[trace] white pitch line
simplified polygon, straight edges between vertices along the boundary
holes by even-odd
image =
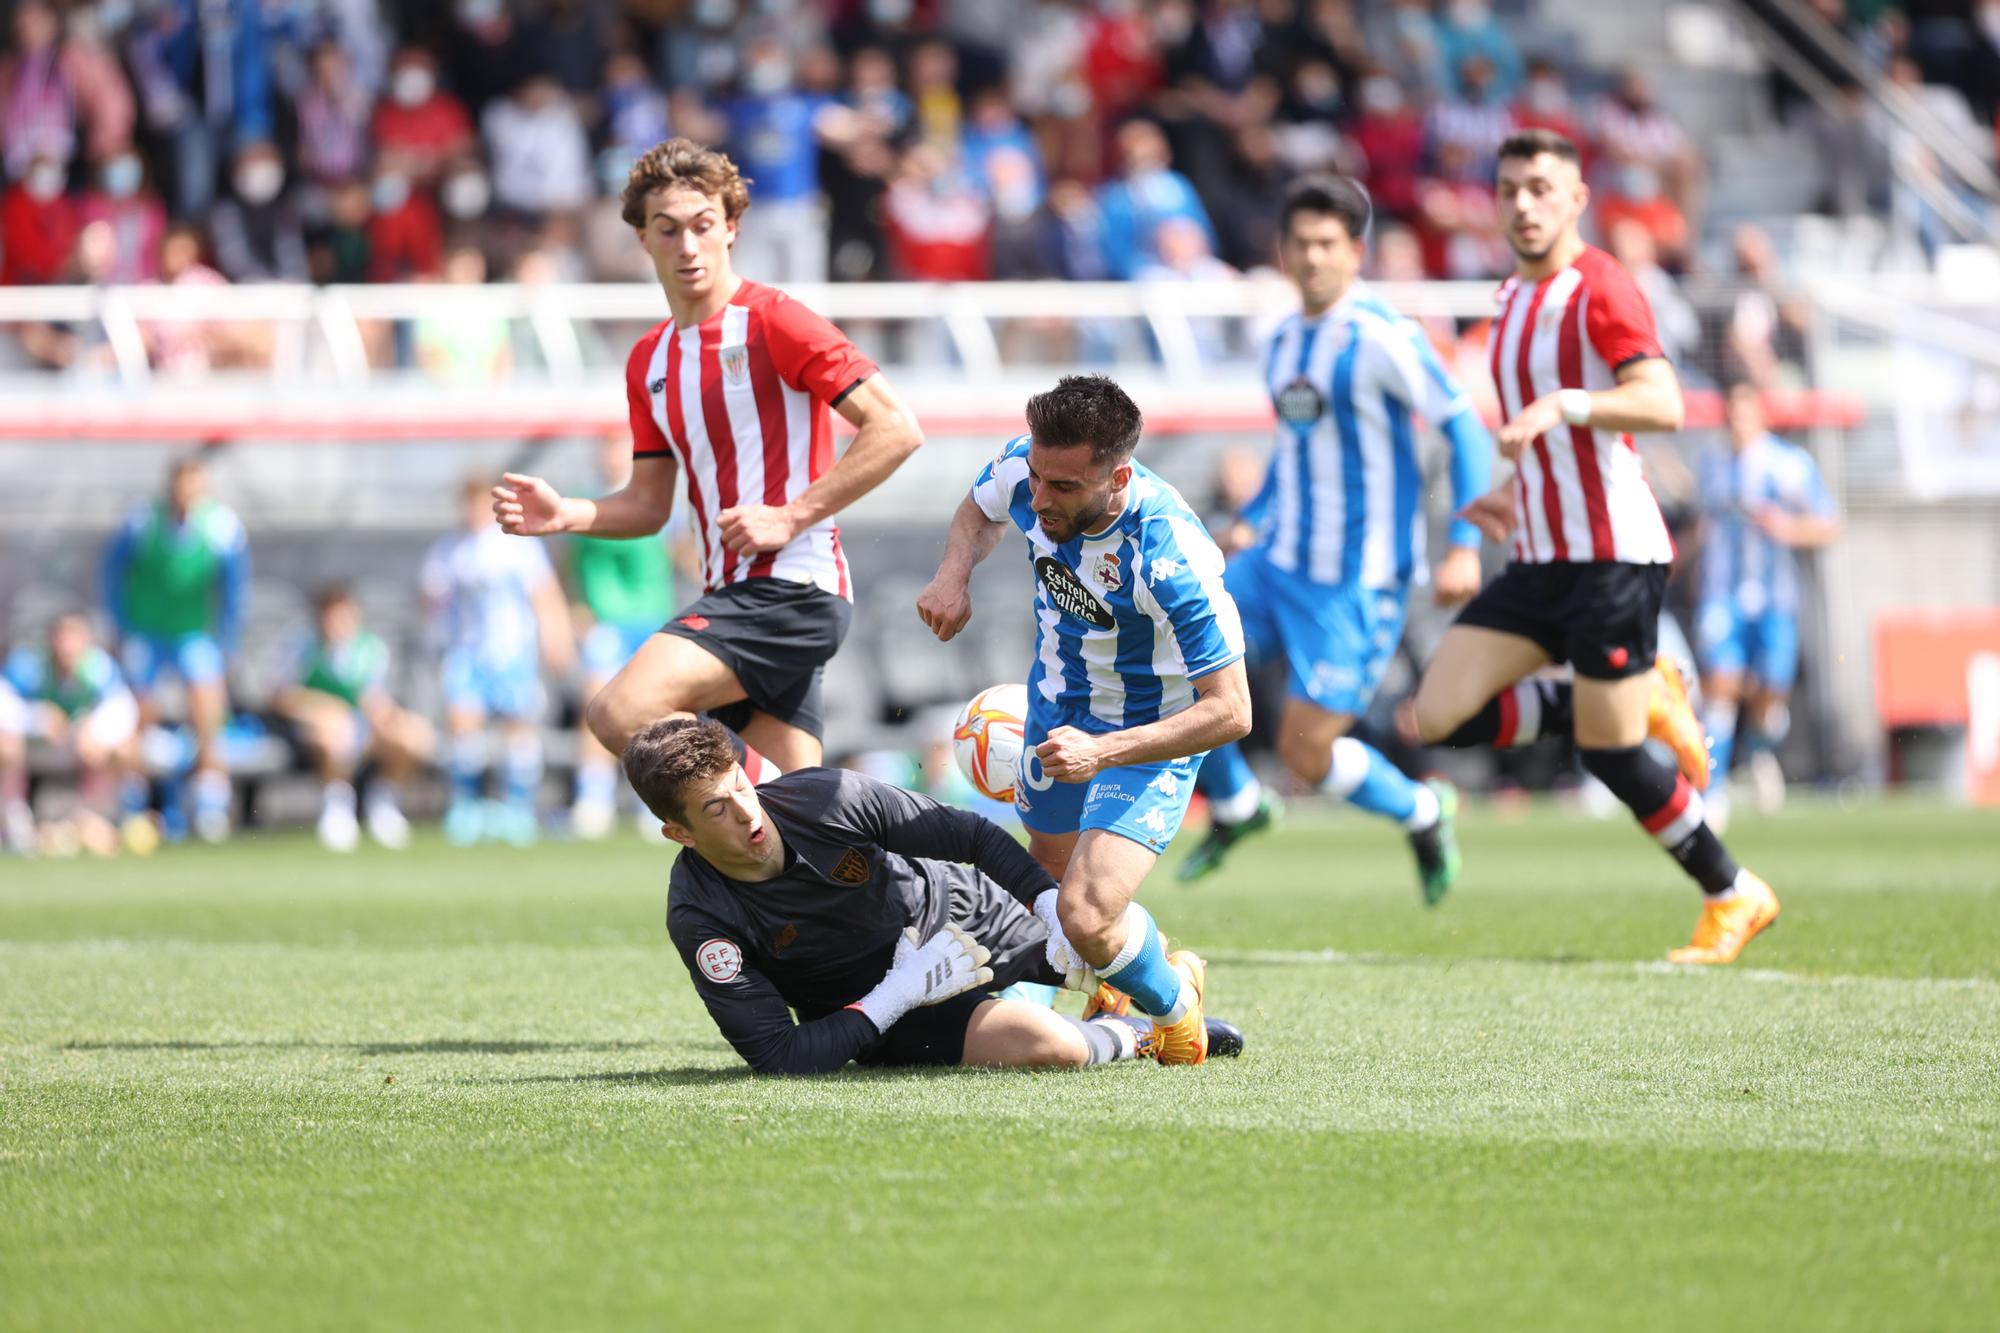
[[[1978,977],[1900,977],[1885,975],[1836,974],[1818,975],[1763,968],[1712,967],[1653,960],[1640,961],[1590,960],[1560,964],[1566,968],[1604,974],[1685,976],[1720,975],[1757,982],[1814,986],[1924,986],[1955,990],[2000,989],[2000,981]],[[1435,966],[1547,966],[1554,960],[1485,957],[1467,958],[1433,955],[1364,952],[1357,953],[1325,948],[1321,950],[1202,950],[1209,962],[1246,965],[1362,967],[1388,965],[1428,964]]]

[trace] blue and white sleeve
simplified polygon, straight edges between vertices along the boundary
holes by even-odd
[[[971,488],[970,497],[988,519],[994,523],[1011,519],[1011,508],[1018,489],[1027,479],[1028,469],[1027,459],[1030,437],[1024,434],[1013,439],[982,469]]]
[[[1223,583],[1224,558],[1214,542],[1193,518],[1170,517],[1148,527],[1149,546],[1145,559],[1144,590],[1170,628],[1182,655],[1188,679],[1198,679],[1243,658],[1244,638],[1239,611]]]
[[[1442,434],[1451,447],[1450,474],[1454,514],[1485,493],[1490,486],[1496,445],[1465,393],[1445,369],[1420,326],[1406,320],[1378,338],[1389,372],[1389,390]],[[1481,534],[1467,519],[1453,518],[1447,538],[1452,546],[1479,547]]]
[[[1797,466],[1794,502],[1801,512],[1819,518],[1830,519],[1839,518],[1838,508],[1824,484],[1823,477],[1812,455],[1801,447],[1796,450]]]

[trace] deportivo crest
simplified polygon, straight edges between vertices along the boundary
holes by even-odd
[[[719,349],[719,358],[724,377],[730,384],[741,385],[747,381],[748,369],[747,346],[738,345]]]
[[[1099,629],[1111,629],[1116,624],[1113,615],[1068,566],[1051,556],[1041,556],[1034,563],[1037,578],[1050,603],[1062,612]]]
[[[1092,578],[1107,590],[1116,591],[1122,586],[1122,573],[1120,560],[1116,552],[1107,552],[1097,556],[1092,569]]]
[[[1303,378],[1296,378],[1275,395],[1274,406],[1280,420],[1296,428],[1309,426],[1318,421],[1325,410],[1325,399],[1317,386]]]
[[[698,947],[696,954],[697,965],[705,976],[719,983],[731,982],[741,973],[742,957],[739,947],[731,941],[719,937],[706,941]]]
[[[869,877],[869,867],[867,857],[858,849],[849,848],[829,873],[835,882],[850,886],[865,883]]]

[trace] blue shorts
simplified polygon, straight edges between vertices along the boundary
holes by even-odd
[[[146,693],[155,686],[163,670],[171,669],[186,685],[204,685],[220,681],[224,677],[225,663],[220,645],[212,635],[199,632],[176,636],[129,635],[124,638],[121,649],[122,666],[129,685],[135,692]]]
[[[1748,674],[1769,689],[1789,691],[1797,677],[1799,636],[1797,618],[1793,612],[1770,609],[1748,616],[1727,599],[1702,601],[1696,616],[1697,645],[1705,673]]]
[[[1325,585],[1272,566],[1261,548],[1244,552],[1227,565],[1224,582],[1242,614],[1248,661],[1254,666],[1275,660],[1281,653],[1288,669],[1288,693],[1333,714],[1358,715],[1366,711],[1400,644],[1407,604],[1407,587],[1374,589],[1345,584]]]
[[[1032,703],[1024,731],[1024,745],[1016,784],[1016,811],[1029,831],[1055,835],[1100,828],[1140,844],[1157,854],[1163,854],[1182,825],[1203,755],[1102,770],[1086,783],[1055,782],[1042,771],[1035,749],[1062,720],[1044,717]]]
[[[599,621],[586,633],[581,646],[580,656],[586,675],[598,679],[607,679],[616,674],[651,636],[660,631],[660,624],[653,622],[622,624]]]
[[[532,658],[513,663],[480,662],[473,654],[448,650],[442,663],[441,682],[445,707],[455,711],[469,711],[500,718],[539,721],[544,711],[545,699],[537,661]]]

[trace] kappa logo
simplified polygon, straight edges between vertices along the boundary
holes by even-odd
[[[735,980],[739,976],[742,966],[742,957],[740,949],[734,942],[719,937],[703,942],[696,951],[696,963],[704,975],[717,983],[726,983]]]
[[[850,848],[843,855],[830,872],[830,876],[835,882],[846,885],[858,885],[868,881],[870,869],[867,857],[858,849]]]
[[[1156,586],[1164,579],[1176,577],[1187,569],[1184,562],[1171,557],[1159,557],[1150,562],[1148,580],[1149,584]]]
[[[1149,789],[1158,791],[1164,796],[1170,799],[1177,797],[1180,783],[1179,777],[1171,771],[1161,771],[1148,785]]]
[[[1042,556],[1035,561],[1035,572],[1048,601],[1063,613],[1100,629],[1107,630],[1115,626],[1114,616],[1070,568],[1052,556]]]
[[[748,374],[747,346],[738,345],[719,349],[719,358],[724,377],[730,383],[739,386],[747,382]]]
[[[1167,834],[1167,819],[1163,811],[1156,808],[1148,811],[1136,819],[1136,824],[1158,838],[1165,838]]]

